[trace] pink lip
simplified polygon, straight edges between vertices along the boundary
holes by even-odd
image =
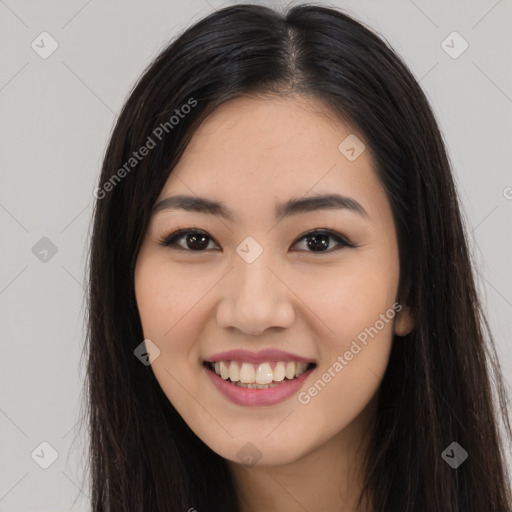
[[[297,393],[311,373],[312,369],[307,371],[298,377],[292,380],[284,382],[274,387],[266,389],[255,389],[243,388],[223,379],[212,370],[204,366],[204,369],[213,383],[222,394],[228,399],[238,405],[247,406],[268,406],[276,404],[285,400],[295,393]],[[221,358],[220,360],[226,360]]]
[[[252,352],[240,349],[236,349],[216,354],[205,360],[209,362],[226,361],[232,361],[232,360],[258,364],[265,362],[277,361],[281,361],[285,362],[290,361],[302,362],[307,363],[316,362],[315,360],[309,359],[287,352],[276,349],[265,349],[258,352]]]

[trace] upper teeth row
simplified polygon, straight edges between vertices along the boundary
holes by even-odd
[[[273,370],[270,362],[264,362],[257,365],[250,363],[244,362],[240,364],[238,361],[222,361],[215,362],[214,366],[215,372],[224,379],[229,379],[234,382],[265,384],[269,384],[273,381],[279,382],[285,378],[292,379],[299,376],[305,372],[309,363],[297,362],[276,362]]]

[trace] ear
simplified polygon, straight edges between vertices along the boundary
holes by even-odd
[[[415,325],[414,315],[413,317],[412,311],[408,306],[402,305],[402,309],[397,313],[395,324],[395,334],[398,336],[404,336],[410,333],[413,329]]]

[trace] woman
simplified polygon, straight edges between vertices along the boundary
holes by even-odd
[[[510,437],[505,393],[490,334],[476,294],[473,273],[448,157],[432,111],[419,85],[393,50],[362,24],[334,9],[302,4],[284,15],[265,7],[246,4],[218,10],[186,30],[149,66],[128,98],[110,140],[97,189],[90,262],[88,373],[93,511],[400,511],[510,511],[511,495],[499,431],[500,419]],[[497,383],[495,403],[491,381]]]

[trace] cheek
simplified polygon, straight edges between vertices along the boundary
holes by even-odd
[[[327,426],[334,421],[337,428],[342,428],[355,418],[366,406],[377,391],[388,363],[392,344],[394,319],[397,313],[395,304],[399,275],[399,266],[395,248],[391,246],[385,249],[362,251],[349,260],[346,265],[331,268],[329,279],[311,279],[308,298],[313,302],[309,303],[326,327],[324,341],[327,357],[323,358],[316,379],[301,397],[301,401],[320,424]]]
[[[200,337],[202,306],[201,298],[205,292],[205,283],[193,278],[185,272],[170,271],[168,262],[162,262],[156,257],[139,260],[136,270],[135,285],[136,298],[144,335],[159,347],[160,355],[151,363],[151,368],[162,389],[176,409],[186,416],[194,409],[189,397],[199,395],[200,391],[196,375],[199,368],[199,354],[196,340]]]
[[[176,337],[175,335],[186,322],[182,321],[194,308],[200,297],[201,291],[204,295],[204,283],[199,282],[186,272],[178,272],[171,269],[168,263],[157,258],[141,258],[137,265],[135,279],[135,292],[144,335],[149,338],[153,337],[166,345],[170,343]]]
[[[347,350],[352,340],[376,323],[379,330],[386,337],[391,336],[394,316],[388,314],[383,325],[380,317],[394,305],[397,291],[399,274],[397,261],[392,258],[381,257],[375,250],[375,254],[355,254],[345,264],[331,267],[322,270],[313,275],[310,273],[299,278],[302,282],[299,288],[305,292],[307,305],[321,322],[319,323],[331,350]]]
[[[189,390],[195,387],[197,380],[193,375],[202,369],[200,362],[201,357],[200,348],[204,351],[208,346],[208,339],[201,335],[206,329],[206,323],[211,321],[211,304],[209,300],[219,279],[219,273],[204,271],[199,276],[196,268],[192,265],[188,267],[184,265],[179,269],[172,265],[163,256],[152,254],[151,257],[141,257],[136,267],[135,284],[136,298],[144,335],[156,344],[160,350],[160,355],[151,366],[164,391],[174,393],[179,387],[167,372],[178,378]]]
[[[328,288],[318,289],[308,296],[313,302],[311,306],[317,312],[325,326],[322,342],[323,346],[322,368],[318,379],[325,373],[324,381],[329,382],[330,393],[326,393],[323,398],[328,402],[332,399],[334,404],[339,398],[343,399],[340,403],[349,398],[363,404],[371,397],[384,373],[389,357],[393,336],[393,328],[396,312],[393,306],[393,294],[397,287],[386,285],[378,286],[375,279],[361,278],[357,273],[346,277],[342,277]]]

